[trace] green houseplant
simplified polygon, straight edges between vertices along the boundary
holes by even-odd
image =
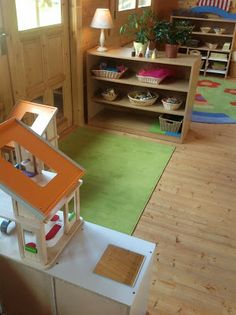
[[[127,23],[121,26],[120,30],[120,34],[123,34],[134,35],[134,46],[136,53],[137,56],[140,51],[144,55],[148,44],[149,42],[150,41],[155,39],[155,35],[153,31],[154,27],[155,26],[157,22],[157,18],[155,14],[150,10],[143,10],[142,14],[132,13],[134,14],[129,15]]]
[[[171,22],[167,21],[161,21],[157,23],[154,27],[155,40],[167,44],[165,45],[166,53],[167,57],[173,58],[177,57],[178,46],[184,44],[190,37],[194,26],[192,26],[189,22],[184,20],[179,20],[181,21],[175,21]]]

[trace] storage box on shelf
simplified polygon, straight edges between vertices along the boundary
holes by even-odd
[[[194,27],[192,35],[192,39],[187,42],[186,45],[180,47],[180,51],[184,53],[190,54],[193,50],[198,51],[201,55],[203,61],[204,61],[200,70],[201,74],[205,76],[211,73],[223,75],[227,77],[229,71],[232,52],[234,48],[234,44],[236,33],[236,25],[234,20],[227,20],[220,18],[207,18],[176,16],[172,16],[170,20],[177,20],[177,19],[189,21]],[[212,61],[220,61],[226,65],[220,68],[212,66]],[[218,54],[218,57],[213,57],[213,54]]]
[[[100,53],[93,49],[88,51],[87,58],[87,121],[89,125],[134,133],[151,137],[164,139],[176,142],[183,142],[189,128],[191,117],[192,108],[200,65],[200,60],[199,56],[194,56],[181,54],[176,58],[166,58],[164,54],[160,53],[156,59],[152,59],[140,57],[131,57],[132,48],[118,48],[116,49],[111,49],[104,53]],[[159,123],[159,117],[162,113],[180,117],[182,121],[181,131],[175,135],[166,134],[165,132],[155,133],[149,131],[152,126]],[[125,65],[128,69],[124,75],[118,79],[114,79],[95,76],[91,70],[96,69],[100,63]],[[143,82],[138,79],[137,74],[143,69],[162,69],[166,69],[174,75],[165,79],[159,83],[155,82]],[[141,104],[136,104],[130,101],[128,97],[134,91],[148,91],[154,95],[159,95],[154,104],[147,105],[147,103]],[[180,108],[171,110],[164,108],[161,100],[169,97],[177,98],[182,100],[182,104]],[[105,100],[99,95],[98,91],[107,88],[115,88],[119,96],[114,101]]]

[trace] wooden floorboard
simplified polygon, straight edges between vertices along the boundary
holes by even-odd
[[[236,125],[216,125],[192,123],[190,132],[185,143],[181,145],[176,145],[176,149],[143,214],[134,232],[135,236],[157,243],[157,249],[154,262],[148,311],[150,315],[236,315],[236,309]]]

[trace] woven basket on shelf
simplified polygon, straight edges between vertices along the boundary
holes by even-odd
[[[138,92],[140,95],[140,92],[135,91],[133,92],[128,93],[128,97],[131,104],[141,106],[149,106],[154,104],[158,98],[160,96],[157,94],[152,92],[153,96],[153,97],[149,99],[145,99],[145,100],[135,98],[135,96]]]
[[[117,98],[118,94],[103,93],[101,93],[102,96],[104,100],[109,101],[113,101]]]
[[[182,102],[183,101],[181,101],[177,103],[172,103],[165,100],[167,99],[163,99],[161,100],[163,105],[166,110],[176,110],[181,106]]]
[[[137,75],[137,77],[140,82],[154,84],[159,84],[161,82],[162,78],[158,78],[146,76],[143,76]]]
[[[97,69],[92,70],[92,72],[95,76],[100,77],[108,78],[113,79],[117,79],[121,78],[121,77],[127,70],[127,68],[121,72],[110,71],[106,70],[95,70]]]
[[[183,117],[170,115],[166,114],[163,114],[159,116],[160,129],[163,131],[174,132],[174,133],[178,133],[178,131],[179,131],[183,121]]]

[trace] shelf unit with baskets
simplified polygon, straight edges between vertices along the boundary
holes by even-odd
[[[200,74],[205,76],[209,74],[215,74],[222,75],[225,77],[227,77],[229,70],[232,52],[235,48],[236,24],[234,20],[228,20],[220,18],[203,18],[197,17],[175,16],[171,16],[171,20],[185,20],[194,25],[194,29],[192,33],[192,39],[188,41],[186,45],[180,47],[180,52],[188,54],[199,54],[202,59]]]
[[[85,110],[87,123],[92,126],[105,128],[128,132],[155,138],[163,139],[175,142],[183,142],[189,128],[192,109],[200,65],[200,58],[195,56],[179,54],[177,58],[166,58],[163,53],[158,53],[157,59],[152,59],[141,57],[131,57],[132,48],[117,48],[111,49],[106,52],[99,52],[94,49],[89,50],[87,54],[87,102]],[[169,69],[166,71],[172,71],[175,75],[160,82],[144,82],[137,77],[140,70],[145,68],[152,69]],[[97,69],[101,63],[126,66],[128,69],[123,76],[118,79],[98,75],[94,74],[93,69]],[[143,91],[150,92],[153,97],[158,96],[156,103],[146,102],[140,105],[139,102],[132,102],[128,96],[132,95],[136,91]],[[165,114],[178,119],[173,119],[173,125],[182,121],[179,132],[172,134],[172,129],[168,130],[160,130],[159,117],[165,119]],[[168,97],[174,97],[183,100],[181,107],[176,110],[169,110],[163,107],[161,100]],[[118,92],[118,97],[112,101],[107,100],[102,97],[103,90],[112,88]],[[152,128],[157,129],[153,132]]]

